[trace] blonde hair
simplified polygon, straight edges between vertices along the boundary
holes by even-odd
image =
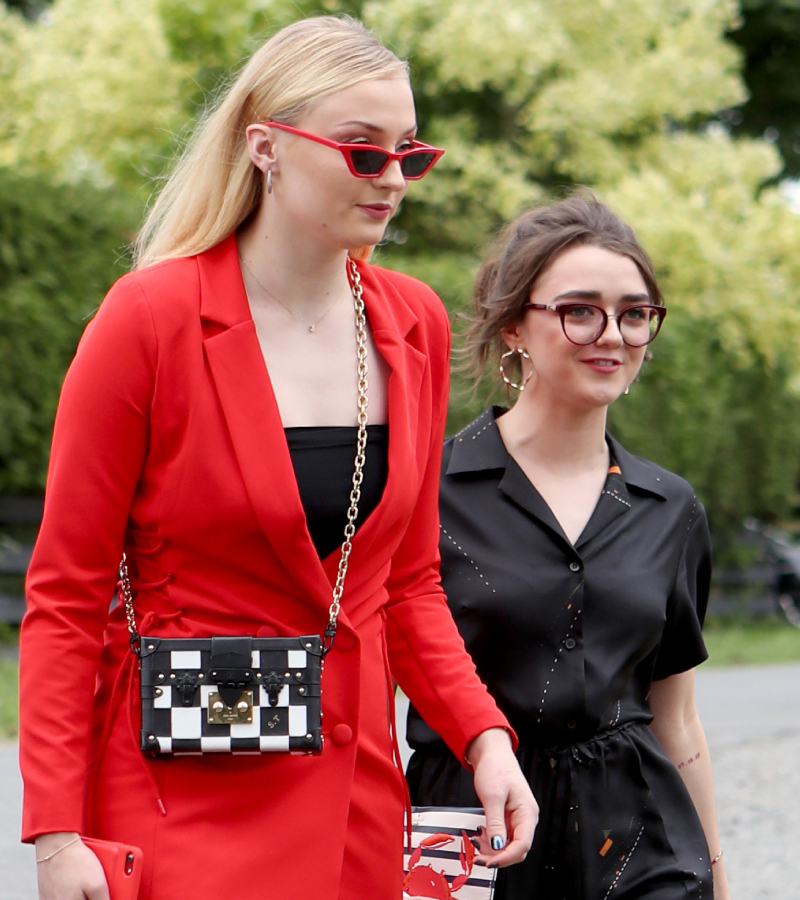
[[[201,121],[146,218],[133,247],[136,269],[170,258],[190,256],[210,248],[232,233],[260,205],[263,174],[250,161],[244,129],[251,124],[272,119],[291,124],[316,100],[366,80],[408,77],[408,64],[382,45],[361,22],[350,17],[321,16],[300,20],[280,30],[252,56],[233,83]],[[363,258],[371,248],[359,248],[353,252]]]

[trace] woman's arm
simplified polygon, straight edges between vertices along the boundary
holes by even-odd
[[[503,866],[521,861],[530,848],[539,810],[514,756],[509,724],[482,684],[451,615],[441,585],[439,570],[439,481],[449,389],[449,324],[446,313],[437,298],[430,312],[435,314],[428,345],[432,382],[432,427],[427,463],[412,516],[405,535],[393,558],[387,585],[387,646],[392,674],[426,720],[441,735],[458,758],[467,761],[474,771],[476,791],[487,814],[488,837],[499,838],[499,849],[481,846],[481,857],[489,864]]]
[[[81,832],[84,827],[84,805],[96,677],[123,538],[133,498],[147,451],[150,431],[149,415],[155,376],[156,346],[152,322],[140,289],[129,279],[117,283],[85,334],[66,379],[57,412],[43,518],[26,581],[27,611],[22,624],[20,643],[20,763],[25,784],[23,839],[28,841],[49,833]],[[82,848],[76,846],[62,852],[40,868],[59,869]],[[46,690],[58,672],[59,691]]]
[[[721,850],[716,817],[710,756],[704,732],[696,707],[694,693],[694,668],[684,672],[653,682],[649,699],[653,717],[650,727],[681,776],[695,806],[704,831],[712,860]],[[714,879],[714,900],[729,900],[730,894],[723,858],[720,858],[712,867]]]

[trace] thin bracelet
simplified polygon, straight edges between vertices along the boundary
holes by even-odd
[[[41,858],[37,858],[36,861],[37,864],[42,863],[48,861],[63,850],[80,840],[80,836],[78,836],[68,842],[60,847],[56,850],[49,854]]]
[[[720,849],[719,853],[711,860],[711,865],[713,866],[715,864],[722,858],[723,854],[723,849]]]

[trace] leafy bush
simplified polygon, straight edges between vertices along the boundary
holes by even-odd
[[[0,333],[0,494],[32,493],[43,490],[54,414],[61,383],[83,329],[112,282],[126,270],[126,247],[134,220],[132,207],[110,191],[86,185],[52,186],[42,177],[22,177],[0,167],[0,320],[4,324]]]

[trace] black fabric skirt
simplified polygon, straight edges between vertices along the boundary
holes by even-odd
[[[495,900],[676,900],[712,900],[712,874],[707,844],[694,806],[679,774],[646,724],[632,722],[601,732],[589,740],[553,748],[521,747],[517,756],[540,807],[540,818],[531,852],[522,864],[499,870]],[[415,751],[406,773],[414,805],[479,806],[470,775],[441,742]]]

